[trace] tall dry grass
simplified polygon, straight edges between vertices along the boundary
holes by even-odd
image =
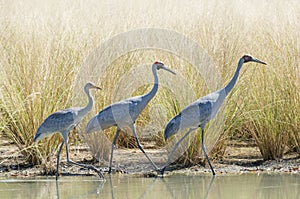
[[[225,125],[216,132],[207,132],[215,134],[214,138],[207,138],[210,144],[208,148],[216,154],[225,150],[227,140],[242,136],[245,139],[251,137],[255,139],[264,159],[274,159],[282,157],[286,151],[294,150],[300,152],[299,80],[300,18],[300,7],[296,1],[255,1],[251,3],[244,1],[201,1],[185,3],[180,1],[131,1],[123,2],[118,0],[110,2],[54,1],[43,3],[28,0],[20,2],[1,2],[0,35],[0,57],[1,71],[0,78],[1,88],[0,111],[1,131],[19,147],[21,153],[33,164],[44,162],[56,151],[60,137],[56,135],[43,140],[37,146],[32,144],[34,134],[38,126],[46,116],[57,110],[72,106],[74,82],[79,73],[80,67],[91,50],[114,35],[133,29],[147,27],[158,27],[177,31],[199,43],[212,59],[220,71],[226,84],[234,73],[238,59],[247,52],[269,64],[265,67],[254,64],[245,64],[235,88],[229,96],[224,110],[226,114]],[[157,59],[162,60],[184,77],[195,92],[195,99],[188,99],[179,103],[169,90],[162,86],[150,105],[162,104],[166,112],[153,137],[160,145],[164,145],[162,138],[163,125],[190,102],[212,91],[207,88],[200,74],[195,71],[189,62],[167,52],[153,50],[132,52],[120,57],[110,65],[98,82],[104,90],[95,96],[96,101],[94,113],[114,101],[115,86],[119,83],[118,77],[141,63],[150,63]],[[197,133],[197,140],[184,156],[191,161],[199,156],[200,139]],[[146,109],[138,120],[138,128],[143,129],[149,122],[151,109]],[[150,84],[142,87],[133,93],[135,95],[145,93],[151,88]],[[106,133],[112,138],[112,130]]]
[[[42,141],[42,145],[43,150],[38,150],[32,145],[34,133],[38,126],[47,115],[61,108],[70,106],[71,91],[74,73],[74,65],[78,65],[78,52],[75,52],[69,45],[70,39],[59,35],[55,35],[51,38],[40,38],[36,37],[29,39],[21,32],[9,26],[4,31],[8,34],[1,35],[2,66],[4,71],[1,75],[1,109],[3,125],[3,133],[7,136],[14,142],[29,161],[35,164],[47,159],[48,154],[56,149],[59,139],[58,135],[53,138]],[[8,36],[10,38],[2,38]]]

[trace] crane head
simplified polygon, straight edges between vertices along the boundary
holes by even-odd
[[[163,62],[157,61],[155,62],[154,62],[153,66],[157,66],[156,67],[157,70],[162,69],[163,69],[172,73],[173,74],[177,74],[175,72],[166,66],[165,66]]]
[[[242,58],[244,61],[244,63],[251,62],[255,62],[266,65],[266,63],[252,57],[253,56],[248,55],[244,55]]]
[[[85,89],[85,90],[90,89],[96,89],[103,90],[99,87],[94,85],[93,83],[89,82],[87,84],[86,82]]]

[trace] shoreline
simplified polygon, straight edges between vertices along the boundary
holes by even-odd
[[[277,160],[263,160],[257,147],[243,143],[228,145],[222,160],[213,160],[212,163],[217,176],[226,174],[261,173],[280,173],[300,174],[300,156],[296,153],[285,154],[284,158]],[[53,155],[50,160],[51,170],[46,176],[44,169],[37,165],[32,166],[24,161],[21,156],[14,154],[17,148],[8,141],[1,141],[3,142],[0,146],[0,178],[16,178],[51,177],[55,177],[56,165],[56,155]],[[114,154],[113,165],[113,170],[118,169],[112,174],[120,174],[147,177],[152,177],[159,176],[155,170],[154,172],[152,166],[147,160],[142,152],[138,149],[116,149]],[[107,176],[107,164],[100,163],[93,158],[90,153],[87,146],[81,145],[77,146],[71,146],[69,152],[71,160],[86,164],[91,164],[102,170],[104,175]],[[61,161],[59,169],[60,176],[98,176],[94,171],[84,169],[74,165],[67,164],[65,155],[65,151],[61,155]],[[211,172],[207,163],[205,166],[201,165],[197,165],[189,167],[171,169],[167,169],[165,173],[166,176],[179,174],[192,175],[210,174]],[[150,149],[144,148],[147,153],[157,165],[159,167],[163,166],[168,154],[160,149]]]

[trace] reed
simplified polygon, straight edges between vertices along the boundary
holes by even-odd
[[[211,156],[216,157],[224,152],[228,139],[243,139],[254,138],[264,160],[280,158],[288,151],[296,151],[300,154],[299,73],[299,50],[300,7],[296,1],[283,2],[277,1],[261,1],[250,4],[245,1],[210,1],[192,2],[188,5],[180,2],[161,5],[157,2],[149,2],[139,3],[132,1],[124,3],[120,1],[115,4],[106,4],[96,1],[84,4],[80,1],[67,2],[55,1],[46,5],[28,0],[25,5],[19,2],[9,3],[2,2],[10,9],[1,10],[0,27],[0,82],[1,86],[0,101],[0,131],[15,143],[24,157],[32,164],[46,163],[54,154],[61,139],[58,134],[40,141],[37,145],[33,144],[34,133],[43,120],[54,111],[73,106],[73,99],[76,77],[80,76],[79,72],[88,54],[102,42],[119,33],[138,28],[149,27],[158,27],[178,31],[197,42],[212,59],[220,72],[224,81],[218,88],[226,84],[234,73],[238,60],[243,54],[248,53],[268,63],[267,67],[250,64],[244,66],[236,86],[228,97],[222,113],[225,114],[225,119],[218,117],[208,127],[206,138]],[[194,95],[188,95],[185,87],[181,87],[181,99],[173,92],[170,85],[166,80],[175,78],[167,74],[160,73],[162,83],[157,94],[140,116],[137,122],[137,128],[142,137],[144,132],[148,131],[159,147],[167,147],[162,138],[164,125],[171,118],[191,102],[213,91],[206,86],[205,78],[190,62],[177,55],[158,49],[139,49],[121,56],[112,62],[97,80],[103,91],[94,94],[96,101],[94,111],[82,122],[83,126],[90,116],[113,102],[135,95],[143,94],[151,89],[151,74],[148,83],[143,83],[133,92],[116,93],[122,82],[120,78],[142,63],[150,64],[157,59],[162,60],[184,78]],[[182,158],[188,162],[198,162],[201,155],[199,133],[195,133],[196,137],[195,142],[189,142],[190,146]],[[96,148],[103,142],[86,138],[93,153],[107,159],[108,144],[102,149]],[[119,144],[133,142],[125,133]],[[115,129],[104,132],[106,136],[111,140]],[[188,147],[183,147],[180,152],[181,155]],[[135,81],[140,81],[137,73]],[[83,128],[78,128],[81,133]]]
[[[57,110],[70,106],[71,102],[72,84],[74,73],[74,66],[78,65],[78,54],[70,48],[70,40],[60,35],[53,36],[53,38],[42,38],[35,36],[29,38],[23,33],[8,26],[5,31],[7,35],[2,36],[1,40],[4,41],[1,50],[1,58],[3,70],[4,71],[1,75],[1,97],[0,101],[1,113],[1,120],[3,121],[2,132],[17,145],[22,155],[32,164],[38,164],[48,161],[49,155],[55,151],[59,142],[60,138],[56,135],[50,139],[45,139],[40,142],[38,146],[33,145],[33,136],[39,125],[49,114]],[[10,35],[9,39],[3,37]]]

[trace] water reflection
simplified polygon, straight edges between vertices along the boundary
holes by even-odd
[[[165,178],[155,178],[151,179],[150,178],[150,182],[152,180],[152,182],[146,187],[138,198],[141,199],[149,198],[153,198],[153,194],[155,194],[156,197],[161,198],[170,198],[174,199],[179,197],[178,196],[176,192],[175,192],[177,188],[172,187],[172,183],[170,186],[168,183]],[[112,199],[116,199],[115,196],[114,192],[119,190],[113,190],[118,188],[114,188],[113,183],[112,177],[110,176],[109,180],[111,192]],[[215,177],[211,177],[211,179],[205,195],[204,198],[205,199],[208,197],[209,193],[210,190],[213,184]],[[164,189],[168,192],[163,191],[157,192],[156,188],[157,189],[161,189],[160,190]],[[160,186],[162,186],[163,184],[164,188]]]
[[[56,189],[57,199],[60,199],[59,186],[59,184],[57,180],[56,183]]]
[[[300,176],[291,176],[291,180],[289,181],[284,180],[285,176],[279,175],[278,176],[274,175],[263,175],[261,178],[259,185],[257,188],[257,196],[260,198],[300,198],[300,190],[299,192],[300,185],[300,181],[299,180]],[[288,195],[292,196],[293,195],[293,190],[294,190],[297,189],[299,190],[295,192],[295,197],[287,197]],[[288,192],[292,191],[291,193]]]
[[[132,185],[133,189],[140,190],[140,194],[137,194],[137,192],[126,193],[122,191],[122,186],[114,186],[115,179],[110,176],[109,181],[111,194],[111,198],[114,199],[118,198],[122,198],[120,193],[126,194],[126,198],[137,198],[141,199],[150,198],[173,198],[171,199],[179,198],[183,198],[188,195],[183,195],[186,193],[194,198],[194,196],[198,198],[204,198],[204,199],[208,198],[209,194],[214,182],[215,177],[206,177],[202,178],[198,176],[197,179],[202,179],[201,181],[207,185],[202,184],[202,188],[196,188],[200,193],[195,193],[189,189],[189,186],[194,183],[193,180],[189,181],[187,176],[183,176],[179,177],[179,176],[167,178],[149,178],[143,179],[139,178],[135,179],[130,179],[134,181],[137,180],[141,182],[141,184]],[[195,185],[197,186],[197,182]],[[193,178],[195,177],[190,177]]]
[[[119,175],[107,176],[106,182],[100,180],[96,177],[73,177],[63,177],[56,183],[55,178],[44,179],[0,179],[0,192],[1,198],[107,198],[118,199],[122,198],[144,199],[153,198],[157,199],[162,198],[219,198],[270,198],[274,199],[279,198],[300,198],[300,174],[289,175],[270,175],[266,174],[256,175],[244,174],[242,175],[219,175],[213,179],[211,175],[197,176],[170,176],[163,178],[146,178],[134,177],[126,175]]]
[[[106,181],[88,178],[82,177],[82,179],[76,178],[72,182],[71,178],[55,181],[56,187],[56,193],[55,198],[59,199],[62,198],[87,198],[85,197],[93,198],[97,195],[100,195],[103,189],[106,182]],[[53,196],[54,198],[54,193]]]
[[[106,181],[101,181],[98,188],[97,188],[95,193],[98,194],[100,194],[104,186],[105,182]],[[56,198],[59,199],[60,199],[59,183],[59,181],[56,181]],[[92,192],[92,196],[94,193],[95,192]]]
[[[189,189],[190,184],[194,183],[195,179],[189,180],[187,179],[192,178],[196,177],[178,176],[167,178],[144,178],[120,176],[119,177],[113,176],[108,176],[107,179],[108,182],[99,182],[98,186],[94,186],[98,183],[93,183],[94,190],[90,189],[92,190],[80,195],[82,196],[91,198],[97,195],[107,198],[117,199],[118,198],[137,198],[141,199],[152,198],[170,198],[172,199],[186,197],[183,195],[189,191],[184,191],[185,189]],[[187,194],[194,196],[192,197],[197,196],[197,198],[208,198],[211,188],[216,177],[209,177],[207,176],[202,178],[198,176],[197,178],[201,179],[202,183],[208,183],[207,186],[202,184],[202,189],[198,189],[200,193],[193,193],[193,190]],[[60,186],[66,187],[66,182],[62,181],[56,181],[56,197],[60,199]],[[77,192],[75,195],[67,195],[72,198],[80,196]],[[110,196],[108,194],[107,188],[109,184]],[[197,183],[196,182],[196,186],[201,184]]]

